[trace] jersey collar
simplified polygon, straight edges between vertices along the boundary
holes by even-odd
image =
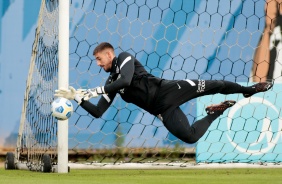
[[[112,61],[111,73],[116,73],[117,63],[117,57],[114,57]]]

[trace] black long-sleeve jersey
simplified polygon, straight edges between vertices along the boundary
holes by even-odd
[[[154,102],[156,94],[163,79],[154,76],[146,71],[142,65],[135,57],[130,54],[126,52],[121,52],[117,58],[115,57],[113,60],[111,69],[110,74],[105,84],[104,89],[105,93],[102,96],[98,102],[97,106],[87,101],[82,101],[81,106],[92,115],[97,118],[102,116],[104,112],[108,109],[111,104],[117,93],[119,93],[123,100],[127,102],[132,103],[147,111],[152,114],[156,115],[154,107]]]

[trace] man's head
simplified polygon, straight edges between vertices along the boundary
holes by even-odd
[[[112,61],[115,56],[114,52],[114,48],[113,47],[110,43],[106,42],[102,42],[94,49],[93,54],[96,59],[97,65],[103,68],[106,72],[110,72],[112,65]]]

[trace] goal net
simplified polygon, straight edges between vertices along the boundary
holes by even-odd
[[[70,0],[70,6],[69,85],[78,88],[91,88],[103,85],[108,75],[97,66],[92,54],[95,47],[102,42],[110,42],[115,48],[116,54],[126,51],[134,55],[145,67],[147,71],[159,77],[170,79],[206,79],[227,80],[240,83],[244,85],[252,85],[254,57],[265,28],[265,7],[268,3],[263,0],[234,0],[230,1],[222,0],[124,0]],[[272,75],[271,81],[275,83],[273,90],[264,94],[257,95],[248,99],[243,99],[242,95],[211,95],[190,101],[181,107],[191,123],[205,115],[204,109],[208,105],[227,99],[232,99],[239,102],[215,121],[207,132],[197,144],[190,145],[182,142],[169,133],[162,123],[155,117],[134,105],[125,103],[118,95],[110,107],[102,117],[98,119],[94,118],[74,102],[75,111],[69,121],[69,162],[74,163],[83,163],[96,166],[113,165],[119,165],[123,163],[135,163],[141,165],[175,165],[184,167],[189,164],[197,162],[281,162],[282,158],[281,127],[282,88],[278,81],[282,79],[280,75]],[[49,155],[52,165],[57,164],[57,121],[50,115],[51,104],[54,99],[54,90],[58,88],[58,0],[43,0],[42,3],[34,42],[17,146],[16,157],[17,162],[24,163],[32,170],[39,170],[42,164],[43,155]],[[281,71],[281,61],[279,55],[280,44],[272,45],[278,55],[270,65]],[[276,40],[281,39],[281,31],[272,37]],[[97,104],[97,99],[90,99],[92,103]]]

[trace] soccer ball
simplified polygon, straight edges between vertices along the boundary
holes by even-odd
[[[57,119],[60,120],[65,120],[71,117],[71,116],[73,112],[73,106],[70,100],[69,100],[65,98],[60,98],[62,97],[55,99],[52,103],[51,109],[52,115],[53,116]]]

